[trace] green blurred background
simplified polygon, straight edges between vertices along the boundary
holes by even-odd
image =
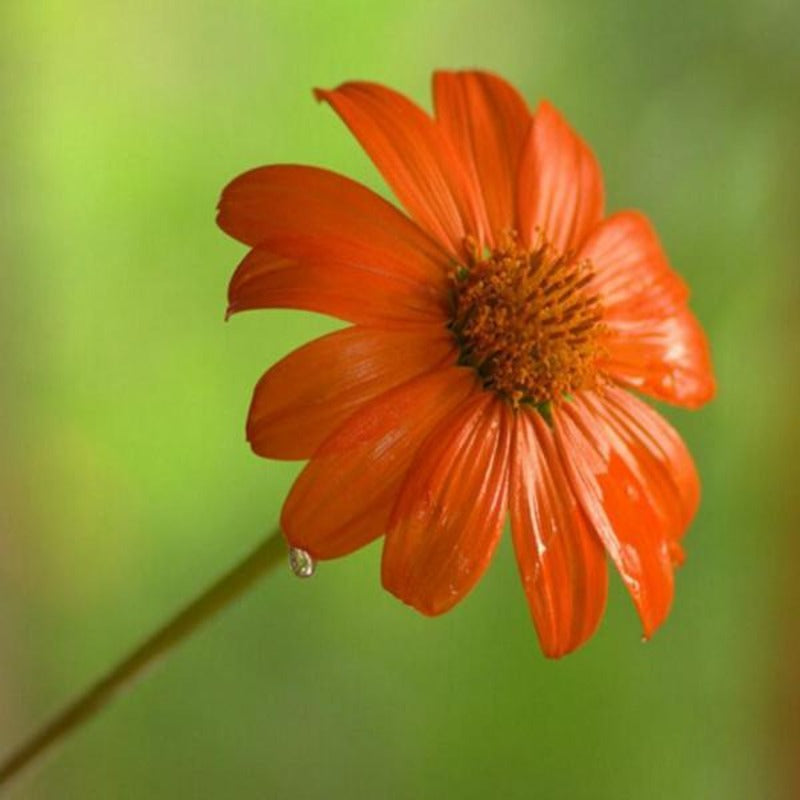
[[[533,101],[548,96],[591,142],[605,170],[610,208],[639,207],[652,217],[677,268],[693,286],[694,308],[710,333],[721,391],[714,404],[698,413],[666,412],[691,444],[704,482],[704,501],[691,533],[672,616],[651,642],[642,645],[634,611],[616,580],[606,618],[593,641],[559,663],[541,658],[507,541],[478,589],[450,614],[430,621],[403,606],[379,588],[379,544],[343,561],[325,563],[311,582],[276,573],[37,771],[20,779],[8,797],[62,800],[94,798],[792,798],[800,796],[798,674],[800,664],[797,512],[798,282],[800,6],[787,2],[440,2],[28,2],[5,0],[0,21],[0,206],[2,210],[0,320],[0,750],[9,747],[270,530],[299,464],[270,463],[252,456],[242,434],[250,391],[268,364],[336,323],[296,312],[252,313],[223,324],[227,279],[244,250],[214,227],[218,191],[238,172],[268,162],[326,165],[383,192],[387,189],[332,111],[313,102],[310,89],[357,78],[382,81],[427,104],[433,67],[481,66],[504,74]]]

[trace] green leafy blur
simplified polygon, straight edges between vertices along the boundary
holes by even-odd
[[[269,531],[300,464],[271,463],[251,455],[242,433],[251,390],[263,370],[289,351],[336,323],[297,312],[248,313],[223,323],[227,280],[244,250],[214,227],[214,206],[223,185],[244,170],[266,163],[293,162],[328,166],[387,193],[377,173],[332,111],[314,102],[310,90],[355,78],[382,81],[429,105],[429,76],[434,67],[483,67],[507,76],[532,102],[547,96],[591,143],[605,170],[609,208],[638,207],[652,218],[675,265],[692,287],[694,309],[710,333],[720,389],[716,402],[697,413],[664,409],[693,449],[704,484],[703,505],[689,536],[672,616],[651,642],[642,645],[636,614],[616,580],[601,630],[583,650],[556,663],[541,658],[507,540],[475,593],[443,618],[425,619],[384,593],[379,583],[379,544],[343,561],[323,563],[311,582],[278,573],[182,649],[36,772],[19,780],[8,797],[62,800],[165,798],[727,798],[795,797],[800,733],[796,503],[798,286],[800,6],[777,1],[600,3],[446,0],[390,2],[52,2],[5,2],[0,18],[0,259],[0,750],[13,744]]]

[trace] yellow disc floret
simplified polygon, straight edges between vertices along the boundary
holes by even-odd
[[[513,404],[530,403],[537,406],[560,401],[573,391],[596,387],[598,379],[597,361],[601,351],[599,340],[604,330],[601,305],[597,294],[591,291],[592,265],[557,253],[542,239],[533,249],[521,248],[514,234],[507,234],[494,250],[481,252],[473,245],[469,246],[470,256],[465,265],[459,265],[453,273],[453,314],[450,325],[460,346],[461,362],[476,368],[486,387],[508,398]]]

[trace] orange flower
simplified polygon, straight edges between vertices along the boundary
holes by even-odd
[[[309,460],[286,500],[281,520],[288,542],[321,560],[342,556],[385,534],[381,576],[386,589],[427,615],[448,611],[476,584],[494,552],[508,512],[521,577],[542,649],[551,658],[575,649],[593,633],[605,608],[609,556],[633,597],[647,637],[665,620],[673,595],[673,569],[684,558],[680,542],[698,505],[699,483],[691,457],[676,432],[628,388],[682,406],[697,407],[713,397],[714,384],[705,336],[687,306],[688,289],[670,267],[647,218],[630,210],[604,216],[603,182],[593,153],[552,106],[543,101],[533,115],[515,89],[493,74],[443,71],[433,76],[434,118],[391,89],[360,81],[317,93],[347,124],[407,210],[408,217],[365,187],[324,169],[286,165],[261,167],[236,178],[222,194],[218,221],[223,230],[252,248],[230,281],[229,311],[281,307],[313,310],[343,319],[352,325],[304,346],[268,370],[255,388],[246,436],[259,456]]]

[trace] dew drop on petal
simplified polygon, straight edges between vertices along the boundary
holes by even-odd
[[[300,578],[308,578],[313,575],[316,567],[314,560],[308,552],[300,548],[290,547],[288,554],[289,564],[294,575]]]

